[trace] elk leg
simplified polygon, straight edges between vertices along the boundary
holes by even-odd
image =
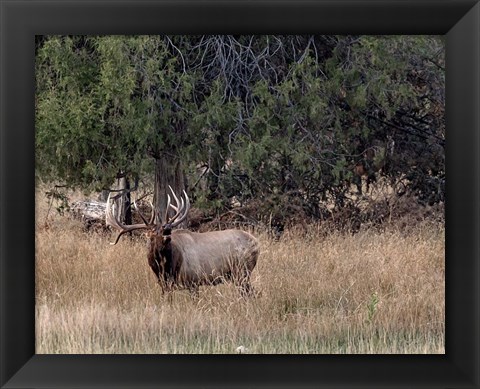
[[[239,276],[234,278],[234,283],[236,287],[240,289],[241,294],[244,298],[252,296],[253,292],[253,287],[251,286],[250,279],[250,273],[246,271],[240,275]]]
[[[171,306],[173,303],[173,294],[174,294],[172,289],[170,288],[168,288],[166,292],[168,300],[168,302]]]
[[[246,282],[244,283],[243,283],[240,290],[242,297],[247,298],[245,297],[249,297],[253,295],[253,288],[250,283],[251,282]]]
[[[199,297],[199,287],[195,285],[190,285],[188,288],[190,294],[194,300],[198,299]]]
[[[246,283],[244,285],[242,290],[245,297],[252,297],[256,296],[255,290],[251,284],[249,278]]]
[[[160,284],[161,280],[160,275],[160,264],[157,258],[153,255],[149,255],[148,258],[148,263],[150,267],[154,273],[157,278],[157,280]]]

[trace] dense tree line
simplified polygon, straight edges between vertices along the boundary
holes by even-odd
[[[327,201],[340,208],[348,206],[353,183],[362,191],[361,178],[372,184],[382,178],[401,194],[409,192],[422,204],[433,204],[444,200],[445,95],[444,43],[441,37],[429,36],[37,36],[36,47],[36,173],[41,180],[89,190],[110,189],[115,181],[123,177],[129,187],[135,188],[141,179],[151,183],[158,215],[165,209],[167,182],[178,191],[186,188],[197,204],[212,213],[255,203],[260,216],[274,214],[281,219],[296,211],[312,219],[321,218]]]

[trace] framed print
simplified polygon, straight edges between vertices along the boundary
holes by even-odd
[[[256,1],[123,1],[103,0],[92,2],[73,0],[57,1],[37,0],[28,2],[0,0],[1,23],[0,136],[0,276],[1,280],[0,383],[2,388],[35,387],[384,387],[479,388],[479,308],[479,182],[480,129],[478,112],[480,91],[480,6],[477,1],[405,0],[389,1]],[[164,353],[126,353],[124,348],[116,348],[115,330],[110,337],[112,353],[105,347],[85,354],[77,348],[66,349],[53,339],[48,347],[39,347],[38,319],[35,314],[43,282],[35,274],[37,242],[35,226],[36,160],[39,154],[36,138],[36,107],[39,102],[36,67],[42,59],[38,57],[37,43],[47,36],[100,38],[82,47],[87,58],[90,50],[104,50],[100,37],[177,35],[220,36],[310,36],[439,36],[438,41],[445,44],[445,94],[446,130],[444,159],[445,249],[445,305],[444,342],[438,347],[427,348],[424,356],[411,339],[413,353],[378,348],[375,353],[348,351],[327,353],[310,345],[315,351],[308,355],[292,343],[291,348],[281,346],[278,355],[272,345],[255,345],[249,354],[243,344],[233,349],[216,344],[209,355],[195,355],[198,349],[171,354],[169,345]],[[66,175],[82,180],[94,170],[91,165],[83,165],[80,173],[69,161],[78,157],[73,150],[65,155],[59,149],[44,160],[46,172],[63,167]],[[292,326],[305,324],[290,318],[302,315],[298,295],[285,300],[280,317]],[[376,291],[369,291],[369,300],[356,302],[366,322],[372,321],[380,302]],[[253,173],[266,156],[246,142],[246,147],[236,155],[258,160],[256,165],[246,163]],[[59,253],[56,264],[61,260],[66,275],[62,282],[72,280],[69,271],[81,273],[82,265]],[[112,76],[112,93],[121,96],[123,84],[130,82],[128,73]],[[143,99],[159,91],[147,88],[145,94],[132,104],[126,104],[118,111],[127,118],[126,109],[139,109]],[[218,128],[234,121],[227,117],[200,117],[204,112],[199,109],[197,121],[219,122]],[[96,275],[86,279],[93,289],[102,277],[109,277],[108,269],[100,269]],[[219,140],[199,126],[197,134],[212,145]],[[335,298],[334,308],[340,309],[350,289],[346,287]],[[162,224],[162,243],[171,242],[165,231],[174,223],[165,212],[165,219],[172,222]],[[228,243],[233,239],[251,241],[243,235],[224,235],[214,240]],[[160,250],[154,246],[149,265],[155,273]],[[120,159],[124,157],[106,146],[98,155]],[[338,98],[362,108],[362,101],[349,101],[344,90],[338,86]],[[220,248],[209,242],[209,255],[221,262]],[[150,222],[141,214],[140,229],[150,226],[159,216],[153,212]],[[171,207],[178,211],[188,202],[186,194]],[[102,85],[89,91],[102,96],[111,92]],[[58,134],[53,133],[43,139],[47,146],[58,141]],[[182,88],[188,91],[191,79],[174,79]],[[293,266],[285,270],[286,277],[296,277],[299,271]],[[259,87],[256,99],[267,101],[266,92]],[[147,137],[144,146],[151,155],[156,153]],[[231,168],[232,160],[226,159],[218,171]],[[90,105],[79,100],[78,110],[93,109]],[[54,320],[54,315],[45,310],[41,320]],[[70,140],[80,144],[83,133],[78,132]],[[250,285],[241,284],[241,293],[250,294]],[[239,106],[223,106],[233,116]],[[330,182],[347,179],[334,172]],[[229,267],[221,276],[223,281],[232,275]],[[62,92],[46,82],[41,88]],[[111,299],[117,293],[111,289],[103,293]],[[272,138],[262,133],[262,142],[273,142]],[[243,183],[241,175],[231,175],[232,180]],[[75,284],[64,290],[75,296]],[[302,164],[302,155],[297,154],[293,163]],[[53,271],[47,267],[43,271],[46,280]],[[352,65],[352,83],[359,78]],[[60,60],[59,66],[72,66],[71,62]],[[183,138],[182,145],[192,148],[192,143]],[[80,314],[73,312],[70,321],[78,320]],[[170,41],[170,49],[179,51],[176,43]],[[59,122],[48,122],[44,128],[54,127]],[[57,117],[67,108],[57,106]],[[126,138],[123,147],[130,147],[132,140]],[[338,167],[351,163],[340,158]],[[140,42],[132,40],[131,53]],[[53,104],[53,94],[43,101]],[[425,89],[433,80],[422,80]],[[313,243],[305,238],[302,247]],[[238,194],[232,201],[243,202]],[[287,91],[286,83],[277,89]],[[362,193],[362,180],[356,190]],[[231,142],[224,145],[231,153]],[[121,288],[129,287],[126,278]],[[322,179],[312,174],[312,181]],[[100,125],[90,120],[91,127]],[[390,142],[383,152],[395,144]],[[115,102],[108,109],[116,110]],[[212,312],[205,308],[202,315]],[[308,196],[303,187],[302,197]]]

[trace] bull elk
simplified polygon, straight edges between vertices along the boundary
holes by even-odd
[[[165,224],[154,224],[155,214],[152,204],[152,215],[149,221],[139,212],[143,224],[122,225],[115,214],[113,201],[108,197],[106,209],[106,223],[119,231],[117,238],[111,245],[116,245],[123,234],[136,230],[145,229],[149,240],[148,263],[164,292],[174,289],[188,289],[196,295],[200,285],[215,285],[227,281],[231,281],[238,287],[244,296],[251,294],[250,276],[255,267],[259,253],[259,245],[257,239],[247,232],[235,229],[198,233],[183,229],[174,229],[186,219],[190,206],[189,198],[184,190],[180,200],[169,186],[176,204],[172,205],[170,195],[167,196],[167,206],[164,219]],[[176,214],[168,218],[168,211],[171,207]]]

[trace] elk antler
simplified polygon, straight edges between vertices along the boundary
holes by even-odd
[[[152,213],[149,221],[147,222],[145,217],[140,210],[137,205],[135,199],[134,201],[134,206],[138,213],[140,217],[146,225],[151,226],[155,225],[154,224],[155,215],[153,203],[150,200],[150,206],[152,210]]]
[[[188,212],[190,208],[190,204],[188,196],[183,189],[183,194],[185,198],[185,203],[181,196],[180,201],[175,194],[171,186],[169,186],[170,191],[171,191],[177,206],[172,205],[170,201],[170,196],[168,196],[167,209],[170,207],[175,210],[176,214],[170,219],[165,218],[171,229],[177,226],[186,219]]]
[[[147,229],[152,227],[155,225],[152,223],[147,223],[142,214],[141,217],[144,223],[140,224],[126,225],[122,225],[116,217],[114,213],[113,207],[115,207],[115,204],[111,203],[111,198],[110,200],[111,192],[107,198],[106,211],[106,224],[111,226],[120,231],[114,243],[109,244],[113,245],[117,244],[120,238],[124,233],[133,231],[139,229]],[[153,218],[152,216],[151,222]]]

